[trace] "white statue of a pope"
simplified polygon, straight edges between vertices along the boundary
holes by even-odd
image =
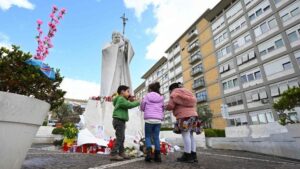
[[[110,96],[115,93],[120,85],[124,85],[129,86],[131,90],[132,89],[129,65],[134,55],[134,51],[129,40],[124,37],[118,32],[113,32],[112,35],[112,42],[105,46],[102,50],[102,58],[101,85],[101,91],[100,96]]]

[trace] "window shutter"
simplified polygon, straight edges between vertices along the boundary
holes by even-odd
[[[263,91],[259,93],[260,99],[267,99],[268,98],[267,95],[266,91]]]
[[[251,60],[255,58],[255,52],[253,51],[251,51],[248,55],[249,60]]]
[[[279,90],[277,86],[273,86],[275,87],[271,88],[271,95],[272,97],[279,96]]]
[[[256,93],[252,95],[252,101],[257,101],[261,99],[259,99],[259,95],[260,94]]]
[[[287,84],[281,84],[279,88],[280,92],[281,95],[284,91],[288,90],[288,88]]]

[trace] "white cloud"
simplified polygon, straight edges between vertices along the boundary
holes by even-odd
[[[99,96],[100,92],[100,85],[96,83],[87,81],[79,80],[68,78],[64,78],[63,82],[61,84],[60,88],[66,91],[67,93],[66,92],[65,98],[77,99],[81,99],[86,100],[90,97],[93,96]]]
[[[13,6],[15,6],[13,5],[17,6],[21,8],[24,8],[32,10],[36,7],[35,6],[27,0],[0,0],[0,9],[4,10],[4,11],[9,9]]]
[[[6,35],[0,32],[0,47],[5,47],[11,49],[11,45],[10,38]]]
[[[220,0],[123,0],[126,7],[134,9],[136,17],[139,19],[142,19],[142,14],[152,5],[155,19],[157,20],[156,25],[146,30],[146,34],[153,34],[155,38],[147,47],[146,58],[151,59],[158,59],[163,56],[165,51],[193,22],[203,13],[209,8],[211,8],[217,4]]]

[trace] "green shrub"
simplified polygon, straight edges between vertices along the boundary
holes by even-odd
[[[63,135],[65,130],[63,129],[65,128],[55,128],[52,130],[52,134],[56,134]]]
[[[63,142],[63,139],[59,140],[55,140],[53,143],[54,146],[62,146]]]
[[[47,126],[48,122],[47,124],[47,121],[44,121],[42,125],[43,126]]]
[[[73,123],[67,123],[62,126],[65,128],[76,128],[75,124]]]
[[[212,129],[204,129],[205,135],[205,137],[217,137],[217,136],[216,132]]]
[[[167,127],[163,127],[159,130],[162,131],[173,131],[173,128]]]
[[[54,71],[56,75],[55,80],[51,80],[41,73],[40,69],[24,62],[32,57],[31,53],[26,53],[22,51],[19,47],[13,45],[11,50],[0,46],[0,91],[8,92],[28,96],[33,96],[38,99],[48,102],[51,106],[50,111],[58,107],[64,103],[64,96],[66,92],[60,89],[60,85],[63,79],[58,70]]]
[[[217,137],[225,137],[225,130],[219,129],[214,129],[215,133],[216,131]]]
[[[204,129],[205,133],[205,137],[225,137],[225,130],[219,129],[213,129],[209,128],[211,129]]]

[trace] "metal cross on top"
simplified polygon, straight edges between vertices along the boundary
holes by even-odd
[[[125,35],[125,31],[126,21],[128,21],[128,18],[126,18],[125,13],[124,13],[122,17],[119,17],[122,19],[123,23],[123,35]]]

